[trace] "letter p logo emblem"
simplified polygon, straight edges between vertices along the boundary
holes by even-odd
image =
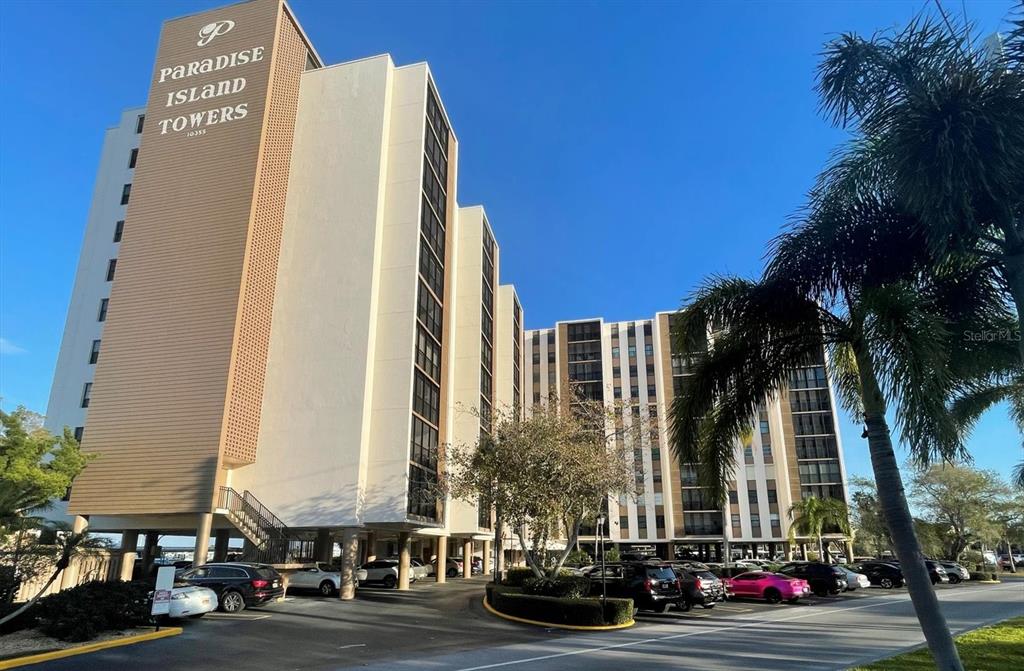
[[[232,30],[235,24],[232,20],[223,20],[207,24],[199,31],[200,38],[196,45],[201,47],[207,45],[216,37],[224,34]]]

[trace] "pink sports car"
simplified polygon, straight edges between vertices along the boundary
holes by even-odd
[[[783,574],[760,571],[752,571],[735,576],[726,580],[730,593],[737,597],[762,598],[771,603],[777,603],[783,600],[795,602],[811,592],[808,582],[802,579],[794,578]]]

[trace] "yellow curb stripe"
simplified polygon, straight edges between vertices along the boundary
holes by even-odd
[[[0,671],[78,655],[91,653],[96,651],[174,636],[182,633],[183,629],[179,627],[165,627],[158,631],[153,631],[140,635],[123,637],[66,649],[31,655],[0,661]]]
[[[635,624],[634,619],[622,624],[614,625],[599,625],[595,626],[577,625],[568,625],[537,621],[504,614],[492,607],[487,601],[486,596],[482,600],[484,608],[492,614],[504,619],[516,622],[549,628],[553,628],[578,631],[601,631],[616,630],[631,627]]]

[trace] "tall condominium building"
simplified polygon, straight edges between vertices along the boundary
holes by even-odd
[[[811,495],[846,500],[845,474],[834,403],[823,354],[792,371],[788,388],[763,402],[749,440],[736,445],[737,470],[725,506],[710,500],[699,485],[694,464],[679,463],[672,454],[667,417],[672,402],[689,373],[690,355],[673,349],[672,313],[662,312],[647,320],[605,323],[601,318],[559,322],[554,328],[526,331],[523,348],[533,364],[525,380],[525,399],[534,404],[547,404],[551,398],[584,398],[619,404],[635,418],[643,417],[646,430],[626,432],[624,439],[631,442],[636,484],[634,496],[608,497],[606,539],[629,551],[655,553],[666,558],[681,555],[720,560],[726,556],[770,556],[791,551],[789,510],[793,503]],[[582,541],[589,545],[600,530],[590,528]],[[842,544],[850,540],[836,531],[826,537]],[[808,539],[796,537],[800,545]]]
[[[458,142],[435,81],[426,63],[398,66],[386,55],[326,67],[282,0],[252,0],[164,23],[147,105],[127,112],[107,133],[47,415],[48,428],[73,427],[86,452],[98,455],[73,484],[65,509],[79,527],[122,532],[127,567],[142,534],[149,556],[159,534],[196,534],[197,561],[204,561],[212,533],[217,559],[225,556],[230,538],[245,538],[247,556],[265,561],[327,556],[340,540],[348,559],[387,554],[438,556],[443,567],[449,538],[459,540],[458,552],[488,555],[490,515],[473,504],[440,500],[435,487],[447,443],[472,443],[488,428],[487,407],[520,404],[522,309],[512,287],[499,285],[499,249],[483,208],[457,207]],[[458,413],[459,404],[485,409],[479,418]]]

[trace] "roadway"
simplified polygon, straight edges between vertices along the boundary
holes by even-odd
[[[583,668],[589,671],[620,671],[624,668],[724,671],[740,669],[775,670],[843,669],[919,646],[923,641],[906,590],[861,590],[838,597],[812,597],[801,603],[772,605],[753,601],[733,601],[708,610],[640,616],[635,628],[600,634],[571,633],[513,624],[487,614],[480,603],[484,579],[476,578],[443,585],[423,584],[408,592],[364,589],[353,603],[297,594],[284,603],[235,615],[211,614],[201,620],[186,622],[184,635],[33,666],[42,671],[86,670],[131,671],[153,665],[167,671],[236,668],[252,671],[363,669],[374,671],[436,670],[441,671],[548,671]],[[1024,613],[1024,581],[1005,582],[999,585],[966,584],[938,587],[941,605],[954,631],[961,632]]]

